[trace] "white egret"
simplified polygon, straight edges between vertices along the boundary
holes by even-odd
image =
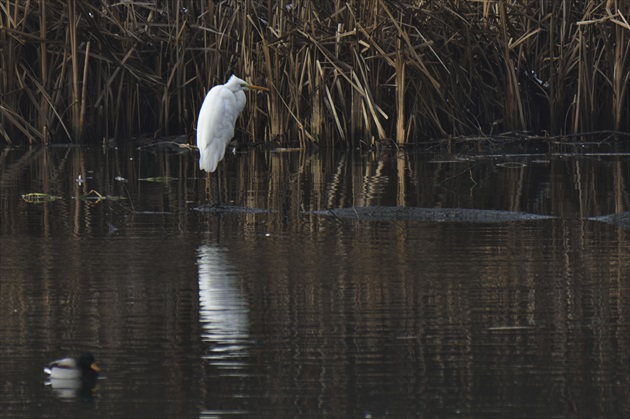
[[[210,172],[214,172],[219,162],[223,159],[227,145],[234,136],[236,120],[245,107],[246,101],[245,90],[256,90],[269,91],[267,88],[250,84],[237,77],[232,75],[226,84],[214,86],[207,94],[202,105],[198,116],[196,141],[200,154],[199,165],[200,169]]]

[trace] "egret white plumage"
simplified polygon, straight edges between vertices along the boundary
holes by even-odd
[[[219,162],[224,158],[226,147],[234,135],[236,120],[245,107],[246,99],[244,91],[249,90],[256,90],[269,91],[267,88],[250,84],[232,74],[227,83],[215,86],[208,92],[200,109],[197,125],[197,146],[200,153],[199,168],[208,172],[214,172]]]

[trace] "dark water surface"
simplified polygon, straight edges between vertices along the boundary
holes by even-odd
[[[198,174],[195,153],[163,154],[109,148],[73,149],[7,148],[0,150],[1,283],[0,304],[0,417],[152,418],[275,417],[621,418],[630,415],[630,229],[587,218],[630,210],[630,157],[610,144],[579,149],[501,151],[491,155],[441,152],[364,154],[277,152],[250,152],[228,156],[220,166],[222,201],[269,212],[207,214],[192,209],[215,200],[215,183]],[[554,218],[490,223],[410,220],[366,220],[320,215],[310,211],[353,206],[392,206],[520,211]],[[92,350],[104,372],[95,389],[60,390],[47,384],[42,368],[51,359]],[[22,195],[39,192],[60,197],[47,203],[29,203]]]

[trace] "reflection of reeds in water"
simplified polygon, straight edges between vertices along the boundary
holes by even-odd
[[[92,141],[150,133],[165,135],[194,130],[198,108],[209,86],[224,82],[231,72],[273,89],[270,95],[250,96],[247,118],[240,119],[240,128],[250,137],[269,140],[281,138],[303,145],[311,143],[369,145],[387,137],[402,145],[420,137],[486,133],[510,130],[545,130],[553,134],[604,129],[629,130],[630,42],[630,5],[626,2],[536,2],[512,1],[436,2],[379,0],[341,2],[189,1],[185,7],[179,2],[121,2],[113,3],[42,0],[35,2],[5,1],[0,8],[0,133],[7,143],[21,137],[33,141]]]

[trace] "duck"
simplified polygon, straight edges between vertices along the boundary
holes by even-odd
[[[51,380],[59,380],[96,379],[101,370],[96,363],[94,355],[89,352],[85,352],[75,359],[70,357],[57,360],[50,363],[44,370]]]

